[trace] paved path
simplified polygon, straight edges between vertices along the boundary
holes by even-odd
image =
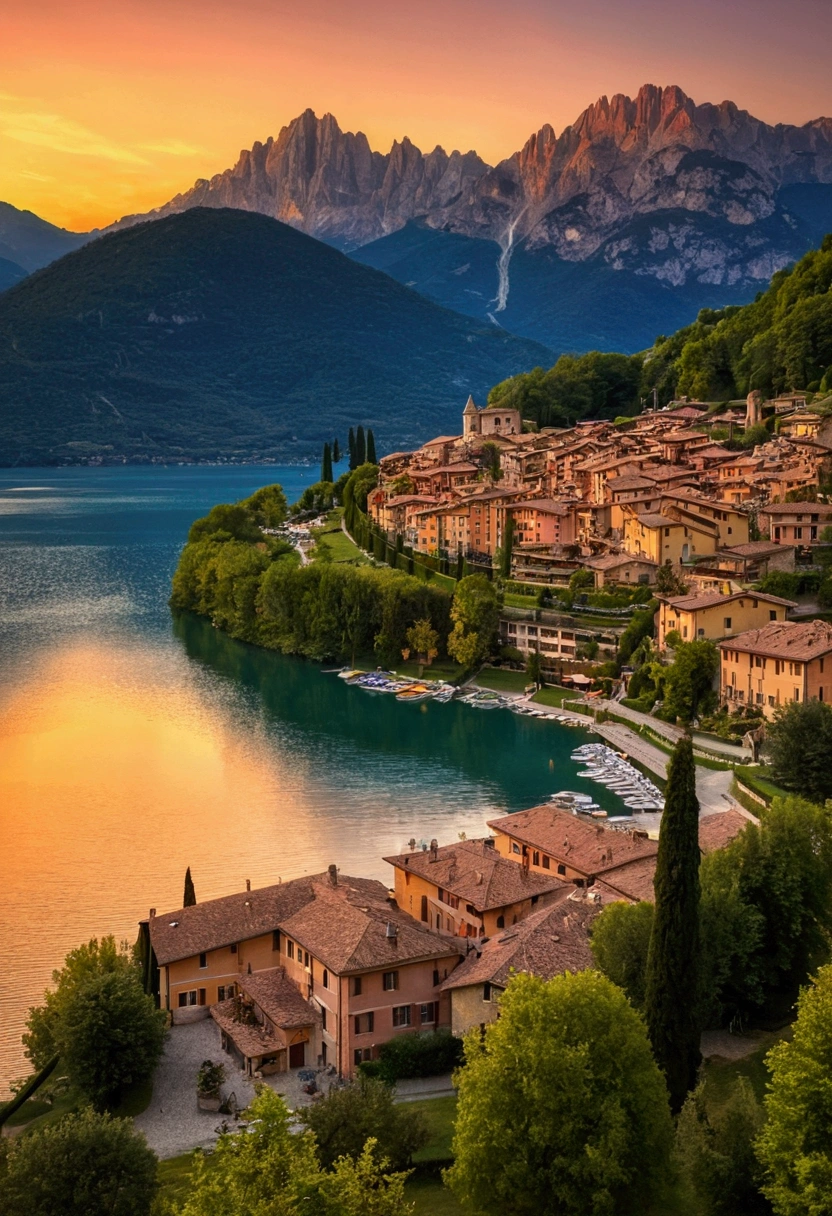
[[[598,709],[605,709],[636,725],[644,725],[674,745],[682,738],[685,732],[680,728],[651,715],[646,714],[626,706],[617,701],[596,701]],[[747,762],[750,757],[748,750],[741,746],[693,730],[692,735],[695,746],[699,746],[704,750],[723,756],[730,761]]]

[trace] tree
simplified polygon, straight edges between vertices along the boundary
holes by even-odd
[[[357,459],[355,435],[352,427],[350,427],[348,440],[349,468],[350,471],[354,470],[360,462]]]
[[[367,462],[366,445],[365,435],[363,425],[359,424],[356,431],[355,440],[355,447],[356,467],[359,467]]]
[[[366,462],[372,464],[377,464],[375,441],[372,429],[368,429],[366,439]]]
[[[714,643],[705,639],[696,639],[689,642],[683,642],[676,648],[674,661],[666,673],[663,708],[665,717],[689,723],[711,708],[715,700],[714,681],[719,669],[719,651]]]
[[[46,993],[44,1006],[30,1010],[24,1042],[36,1068],[57,1053],[72,1081],[99,1111],[114,1103],[127,1087],[149,1077],[161,1057],[166,1033],[166,1015],[143,990],[140,968],[124,947],[119,952],[112,937],[93,941],[68,955],[63,970],[53,973],[54,991]]]
[[[812,800],[822,802],[832,796],[832,766],[828,760],[832,751],[832,705],[816,700],[789,702],[776,710],[773,722],[768,726],[766,742],[774,780],[785,788]]]
[[[205,539],[234,539],[256,544],[264,539],[260,528],[254,520],[252,514],[244,503],[237,504],[219,504],[213,507],[207,516],[194,522],[189,530],[188,541],[192,543]]]
[[[656,577],[656,590],[660,595],[677,596],[686,594],[687,588],[668,561],[659,567]]]
[[[677,744],[669,764],[654,883],[655,909],[648,954],[645,988],[645,1014],[654,1054],[667,1079],[672,1111],[677,1114],[695,1083],[700,1060],[698,1008],[699,940],[699,854],[698,829],[699,808],[695,785],[695,765],[691,738],[685,737]]]
[[[439,634],[433,627],[429,618],[418,619],[406,633],[409,650],[415,653],[419,664],[419,675],[421,679],[424,665],[429,666],[438,655]]]
[[[395,1103],[392,1088],[382,1081],[362,1077],[356,1082],[339,1089],[331,1089],[327,1097],[314,1105],[303,1109],[300,1116],[305,1126],[315,1135],[318,1157],[325,1169],[331,1168],[341,1155],[359,1159],[366,1143],[371,1138],[375,1141],[378,1154],[386,1159],[394,1170],[405,1170],[411,1166],[413,1154],[425,1146],[430,1135],[423,1115],[405,1105]]]
[[[498,599],[494,587],[484,574],[468,575],[457,583],[451,610],[451,618],[454,623],[448,642],[448,653],[464,667],[471,667],[485,659],[490,652],[496,640],[499,617]]]
[[[288,512],[286,497],[281,486],[277,483],[263,487],[239,504],[245,508],[258,527],[274,529],[279,527],[285,522]]]
[[[597,966],[610,980],[623,990],[634,1007],[640,1011],[644,1004],[646,969],[654,912],[654,905],[646,900],[633,905],[618,902],[609,904],[593,922],[591,933],[591,950]]]
[[[459,1100],[453,1145],[455,1164],[445,1173],[446,1182],[462,1201],[485,1216],[523,1216],[546,1212],[570,1216],[641,1213],[659,1196],[664,1184],[673,1137],[665,1085],[651,1054],[643,1023],[620,990],[596,971],[562,974],[547,982],[526,972],[514,976],[501,999],[499,1019],[465,1036],[465,1065],[456,1075]]]
[[[69,1114],[56,1123],[48,1124],[11,1141],[3,1140],[0,1149],[0,1208],[5,1216],[148,1216],[157,1186],[157,1160],[142,1134],[134,1131],[130,1119],[118,1119],[86,1110],[76,1114]]]
[[[525,671],[528,678],[536,687],[540,688],[542,681],[542,660],[540,652],[537,648],[528,652],[526,659]]]
[[[716,850],[702,858],[700,865],[700,924],[701,946],[700,995],[701,1022],[705,1026],[722,1026],[738,1018],[742,1020],[760,1009],[764,1001],[764,970],[761,957],[765,927],[765,916],[743,890],[743,874],[744,842],[738,838],[729,848]]]
[[[832,1110],[829,1099],[829,1063],[832,1058],[832,966],[825,966],[819,972],[813,984],[802,992],[798,1000],[798,1012],[791,1041],[781,1041],[768,1053],[767,1062],[772,1075],[765,1101],[767,1119],[757,1142],[757,1155],[764,1169],[763,1192],[771,1202],[776,1216],[823,1216],[829,1212],[832,1193]]]
[[[334,479],[333,477],[332,458],[329,442],[324,443],[322,459],[320,481],[326,483],[333,483]]]
[[[487,441],[480,447],[480,456],[483,462],[483,466],[487,472],[493,484],[502,479],[503,475],[501,467],[501,453],[499,445],[492,441]]]
[[[342,454],[341,452],[338,438],[337,437],[333,440],[332,449],[332,461],[335,466],[340,462]]]
[[[375,1142],[370,1138],[357,1159],[342,1156],[330,1171],[323,1170],[317,1156],[313,1133],[293,1134],[290,1124],[291,1115],[282,1098],[263,1086],[248,1109],[250,1119],[245,1130],[221,1137],[208,1163],[201,1162],[180,1216],[306,1216],[314,1213],[323,1216],[400,1216],[413,1210],[404,1198],[405,1173],[386,1173],[386,1165],[377,1155]]]
[[[699,1202],[703,1216],[770,1216],[771,1206],[760,1192],[762,1173],[754,1151],[754,1143],[763,1123],[763,1110],[749,1082],[738,1076],[727,1099],[718,1105],[708,1106],[704,1083],[700,1084],[686,1100],[677,1125],[677,1154],[683,1171]]]
[[[644,608],[633,613],[629,623],[620,638],[618,650],[618,659],[621,664],[627,664],[645,638],[653,638],[655,631],[655,616],[657,605],[656,600],[652,602]]]
[[[184,884],[183,907],[193,906],[197,903],[194,886],[191,874],[190,867],[187,866]]]

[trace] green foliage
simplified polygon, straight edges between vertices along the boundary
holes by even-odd
[[[662,595],[675,596],[685,594],[688,589],[669,562],[660,566],[656,578],[656,592]]]
[[[699,1202],[702,1216],[769,1216],[771,1206],[759,1191],[762,1173],[754,1151],[754,1143],[763,1123],[763,1110],[747,1080],[738,1077],[727,1100],[717,1107],[706,1102],[705,1086],[700,1084],[688,1098],[681,1112],[677,1127],[677,1154],[682,1170]]]
[[[813,700],[803,702],[789,702],[777,708],[773,722],[767,728],[766,744],[774,781],[786,789],[818,802],[832,797],[832,707],[829,703]]]
[[[698,977],[700,961],[699,906],[700,901],[698,824],[699,810],[695,786],[695,766],[692,743],[688,736],[677,744],[669,764],[654,883],[655,909],[649,946],[645,986],[645,1014],[654,1054],[667,1079],[672,1110],[677,1113],[695,1082],[700,1060],[698,1006]]]
[[[213,507],[207,516],[194,522],[189,530],[188,542],[193,543],[214,538],[221,540],[232,539],[248,543],[256,543],[263,540],[263,536],[251,513],[243,503],[236,504],[219,504]]]
[[[420,667],[420,673],[424,665],[430,665],[438,655],[439,634],[433,627],[429,617],[416,621],[412,627],[406,631],[407,651],[406,658],[415,655]]]
[[[775,1045],[767,1059],[773,1075],[765,1102],[767,1120],[757,1142],[757,1153],[765,1172],[763,1188],[777,1216],[823,1216],[830,1211],[832,1192],[832,1107],[829,1100],[830,1064],[832,1057],[832,967],[826,966],[819,972],[814,983],[800,995],[792,1040]]]
[[[323,513],[332,509],[334,501],[334,486],[332,482],[322,480],[305,488],[297,501],[292,508],[293,514],[308,512]]]
[[[356,468],[367,462],[366,445],[365,435],[363,426],[359,424],[356,431],[355,438],[355,454]]]
[[[0,1142],[0,1208],[5,1216],[148,1216],[156,1189],[157,1160],[141,1134],[134,1132],[130,1120],[113,1118],[86,1110],[12,1140]]]
[[[454,314],[382,274],[269,217],[233,209],[195,209],[101,237],[0,295],[0,463],[50,463],[87,458],[260,460],[320,452],[321,434],[345,429],[359,411],[375,419],[377,438],[407,432],[426,438],[446,427],[450,393],[460,384],[479,397],[493,384],[546,358],[546,349],[484,322]]]
[[[378,1051],[378,1059],[361,1064],[361,1071],[364,1076],[380,1080],[389,1084],[395,1084],[398,1080],[436,1076],[451,1072],[458,1066],[462,1058],[462,1041],[446,1031],[402,1035],[381,1044]]]
[[[488,395],[488,405],[519,409],[523,417],[534,421],[541,427],[564,427],[586,417],[613,419],[620,415],[638,412],[642,357],[593,351],[581,356],[561,355],[556,364],[548,370],[538,366],[528,373],[517,375],[496,385]]]
[[[377,486],[379,472],[377,464],[362,463],[354,470],[349,482],[349,490],[352,502],[359,511],[366,512],[368,494]],[[349,518],[346,523],[350,526]],[[344,501],[346,508],[346,497]]]
[[[628,664],[634,653],[646,638],[651,638],[655,636],[655,613],[658,606],[656,602],[652,602],[643,609],[634,612],[630,621],[620,638],[618,652],[618,659],[621,664]]]
[[[765,914],[745,894],[743,878],[743,861],[745,853],[742,843],[734,843],[730,848],[717,850],[703,857],[700,866],[700,924],[701,946],[700,973],[700,1016],[703,1025],[722,1026],[737,1018],[742,1020],[760,1009],[764,1002],[762,954],[765,932]]]
[[[499,567],[501,578],[510,579],[511,573],[515,527],[514,514],[508,510],[499,556]]]
[[[377,462],[375,441],[372,429],[368,429],[366,439],[366,462],[370,464],[376,464]]]
[[[429,1137],[427,1123],[421,1112],[412,1111],[409,1104],[395,1104],[392,1088],[383,1081],[362,1077],[357,1082],[344,1087],[331,1089],[327,1097],[313,1105],[302,1109],[299,1116],[315,1137],[318,1157],[324,1168],[330,1169],[342,1155],[358,1161],[368,1140],[374,1139],[378,1153],[397,1171],[411,1168],[413,1155],[425,1146]]]
[[[465,667],[471,667],[483,661],[491,652],[496,641],[499,617],[499,603],[495,588],[484,574],[468,575],[457,583],[451,610],[453,629],[448,639],[447,646],[449,655]]]
[[[525,671],[529,681],[533,683],[539,688],[542,682],[542,658],[539,650],[536,649],[529,652],[526,658]],[[510,648],[502,648],[505,650]]]
[[[359,1158],[341,1157],[331,1170],[323,1170],[316,1154],[315,1139],[312,1133],[293,1134],[290,1127],[290,1114],[282,1098],[267,1087],[262,1087],[248,1109],[249,1126],[235,1134],[221,1137],[210,1159],[200,1163],[186,1200],[180,1211],[181,1216],[308,1216],[398,1216],[411,1210],[404,1197],[405,1173],[387,1173],[385,1164],[378,1158],[374,1141],[368,1140]]]
[[[257,526],[261,528],[277,529],[285,522],[288,512],[286,497],[280,484],[275,483],[258,489],[249,498],[242,500],[241,504],[248,512]]]
[[[719,651],[714,643],[705,639],[696,639],[689,642],[682,642],[676,647],[674,661],[667,671],[664,689],[663,715],[671,720],[678,719],[687,724],[711,710],[716,701],[714,681],[719,669]]]
[[[333,474],[332,455],[329,443],[325,441],[322,456],[320,481],[326,483],[333,483],[334,479]]]
[[[194,885],[191,874],[190,867],[187,867],[184,882],[183,907],[193,906],[197,903]]]
[[[598,972],[586,971],[545,981],[524,972],[513,978],[501,1000],[500,1018],[487,1026],[483,1037],[477,1029],[465,1036],[465,1065],[457,1075],[459,1101],[454,1143],[455,1163],[444,1177],[461,1201],[487,1216],[535,1216],[539,1213],[582,1216],[642,1214],[661,1193],[666,1176],[672,1136],[665,1085],[653,1059],[642,1020],[619,989]]]
[[[57,1053],[72,1083],[101,1110],[114,1103],[125,1088],[150,1076],[161,1055],[165,1036],[165,1014],[143,990],[140,970],[126,946],[119,950],[113,937],[104,937],[100,943],[95,939],[68,954],[63,968],[53,973],[54,990],[46,992],[43,1006],[30,1009],[23,1041],[29,1057],[38,1069]]]
[[[209,1059],[202,1062],[197,1075],[197,1090],[199,1094],[206,1096],[214,1096],[219,1094],[225,1078],[225,1068],[223,1064],[218,1064]]]
[[[623,990],[635,1008],[641,1010],[644,1004],[646,967],[654,912],[653,903],[642,901],[636,904],[616,903],[609,904],[592,924],[591,950],[598,968],[614,983]]]

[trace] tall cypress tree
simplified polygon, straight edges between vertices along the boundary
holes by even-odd
[[[366,461],[373,464],[377,463],[375,444],[373,430],[368,428],[366,440]]]
[[[330,445],[326,442],[323,449],[323,454],[321,468],[321,474],[320,481],[332,483],[333,477],[332,460],[331,456]]]
[[[695,786],[695,764],[691,737],[680,739],[670,760],[654,882],[655,909],[646,970],[645,1015],[654,1054],[667,1079],[672,1111],[678,1114],[688,1093],[695,1085],[700,1059],[700,1027],[697,1013],[700,954],[699,927],[699,875],[700,855],[698,835],[699,808]]]
[[[184,884],[183,907],[193,906],[197,903],[194,886],[191,874],[190,867],[186,869]]]
[[[354,432],[352,427],[350,426],[348,440],[349,462],[349,470],[352,471],[357,467],[356,452],[356,444]]]
[[[332,447],[332,458],[333,464],[338,464],[341,459],[341,452],[338,438],[335,436]]]
[[[356,465],[359,466],[366,462],[366,454],[365,435],[363,425],[359,424],[356,432],[355,443]]]

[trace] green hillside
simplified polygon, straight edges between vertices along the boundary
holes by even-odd
[[[0,464],[103,459],[283,459],[318,453],[322,442],[359,421],[371,426],[383,447],[416,444],[439,432],[456,432],[467,393],[484,398],[489,384],[551,358],[546,348],[441,308],[375,270],[360,265],[326,245],[262,215],[233,210],[197,209],[103,237],[32,275],[0,296]]]
[[[563,355],[551,369],[541,366],[495,385],[489,396],[490,403],[514,406],[539,424],[561,426],[585,417],[614,417],[639,412],[641,399],[648,397],[656,386],[661,406],[681,394],[706,402],[742,398],[752,389],[758,389],[767,397],[793,389],[832,394],[832,237],[826,235],[820,248],[805,255],[793,268],[775,273],[769,288],[748,305],[702,310],[696,321],[671,335],[658,337],[652,349],[640,355],[604,354],[594,351],[582,356]]]

